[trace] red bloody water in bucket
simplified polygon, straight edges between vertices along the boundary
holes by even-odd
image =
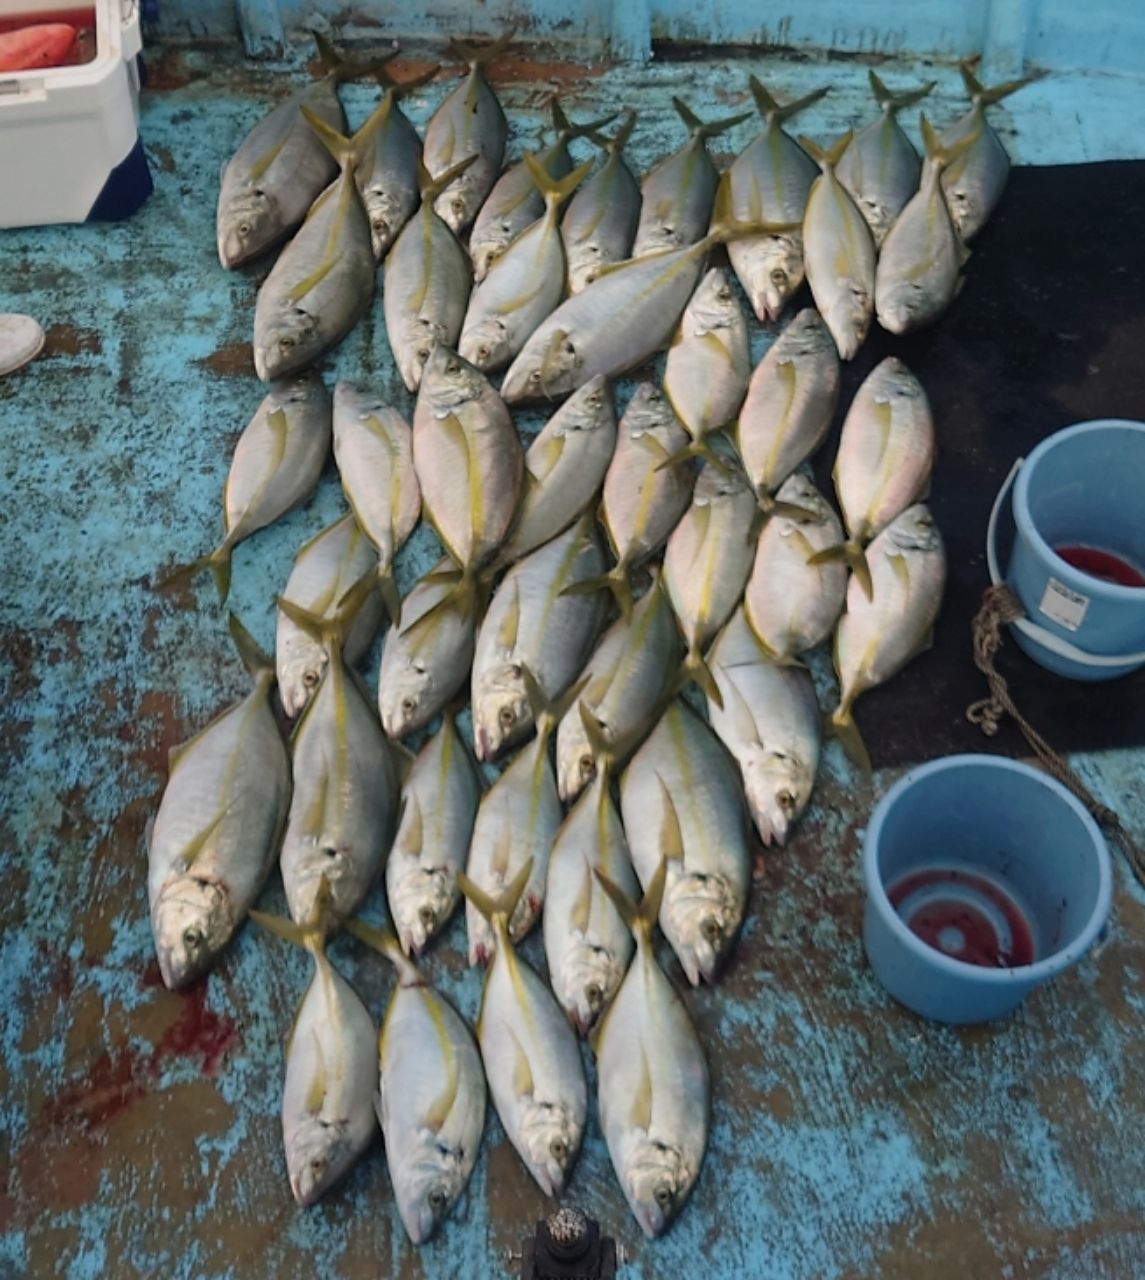
[[[96,57],[96,15],[94,7],[72,6],[44,12],[0,15],[0,72],[22,68],[45,70],[54,67],[82,65],[91,61]],[[56,39],[45,32],[45,43],[42,51],[32,50],[34,56],[31,61],[6,56],[18,48],[26,55],[27,49],[14,33],[54,27],[58,24],[65,24],[75,29],[74,39],[66,46],[58,45]],[[57,52],[63,46],[63,53]]]
[[[1145,588],[1145,575],[1126,559],[1107,551],[1083,545],[1067,545],[1054,548],[1055,553],[1064,561],[1081,572],[1100,580],[1131,588]]]
[[[910,873],[889,887],[886,893],[891,904],[914,934],[935,950],[966,963],[989,968],[1007,968],[1031,964],[1034,959],[1033,935],[1025,914],[1010,894],[994,880],[961,867],[939,867]]]

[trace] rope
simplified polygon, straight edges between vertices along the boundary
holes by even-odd
[[[1066,761],[1023,716],[1012,699],[1007,682],[996,669],[995,656],[1003,644],[1002,627],[1025,616],[1021,603],[1005,583],[986,589],[979,611],[972,622],[974,661],[987,680],[991,696],[971,704],[966,711],[966,718],[990,738],[997,734],[1003,716],[1008,714],[1017,726],[1046,772],[1062,784],[1087,808],[1094,818],[1120,845],[1138,881],[1145,886],[1145,853],[1135,843],[1117,813],[1097,800]]]

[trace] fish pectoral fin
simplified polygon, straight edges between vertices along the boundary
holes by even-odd
[[[660,852],[665,859],[683,862],[684,856],[684,841],[677,811],[670,790],[661,775],[657,771],[656,775],[661,794],[662,812],[659,841]]]
[[[641,1044],[639,1051],[640,1055],[640,1073],[638,1082],[631,1101],[629,1116],[630,1127],[646,1133],[651,1128],[652,1114],[652,1087],[650,1071],[646,1052]]]
[[[584,859],[584,874],[580,889],[571,909],[569,919],[573,929],[582,934],[587,932],[591,911],[593,887],[593,873],[588,861]]]
[[[311,1079],[306,1095],[305,1104],[306,1111],[312,1115],[320,1114],[325,1100],[326,1092],[326,1073],[324,1056],[321,1041],[316,1030],[312,1032],[314,1042],[315,1060],[315,1072]]]
[[[513,1076],[513,1085],[514,1091],[518,1098],[532,1097],[535,1090],[535,1083],[528,1059],[518,1037],[510,1028],[506,1028],[507,1034],[512,1043],[514,1055]]]

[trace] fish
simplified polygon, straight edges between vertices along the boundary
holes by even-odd
[[[477,1159],[485,1121],[486,1088],[479,1050],[465,1021],[407,957],[390,930],[375,930],[355,920],[346,923],[349,931],[385,956],[395,968],[397,978],[377,1041],[377,1114],[382,1130],[394,1198],[406,1233],[415,1245],[424,1244],[447,1217],[465,1189]]]
[[[683,147],[655,166],[646,174],[641,185],[641,207],[631,257],[637,258],[664,250],[683,247],[701,238],[707,229],[720,175],[707,150],[706,141],[723,133],[750,117],[750,112],[706,123],[700,120],[680,97],[672,97],[673,106],[691,135]]]
[[[181,990],[207,971],[241,925],[273,867],[291,798],[290,759],[270,704],[275,666],[232,614],[228,624],[241,660],[255,683],[250,692],[170,754],[167,780],[148,842],[148,896],[150,917],[160,971],[166,987]]]
[[[0,72],[15,72],[60,66],[72,51],[77,35],[76,27],[68,23],[37,23],[0,33]]]
[[[543,216],[545,209],[544,199],[523,159],[505,171],[497,181],[479,211],[470,234],[469,249],[477,284],[483,280],[492,264],[523,231]],[[553,127],[557,135],[554,143],[536,156],[536,161],[552,180],[563,179],[573,168],[568,146],[572,140],[592,134],[615,118],[615,113],[583,125],[575,125],[568,119],[555,94],[549,104]]]
[[[746,911],[752,860],[748,844],[748,824],[739,772],[714,733],[680,698],[675,699],[627,765],[620,779],[621,813],[636,874],[647,892],[663,857],[667,859],[666,885],[659,913],[660,924],[691,985],[716,982]]]
[[[454,176],[433,198],[435,213],[459,236],[473,221],[492,188],[500,168],[507,136],[507,123],[502,108],[484,76],[483,68],[496,59],[510,43],[515,32],[512,28],[491,44],[479,49],[455,39],[450,42],[453,50],[469,67],[469,75],[440,104],[426,126],[423,151],[425,167],[435,178],[456,167],[460,161],[473,156],[473,164]]]
[[[635,937],[635,957],[594,1038],[597,1060],[599,1117],[614,1170],[633,1215],[647,1238],[660,1237],[677,1217],[692,1190],[703,1163],[710,1128],[711,1084],[705,1053],[686,1006],[656,961],[652,937],[667,879],[667,863],[661,859],[638,908],[624,889],[602,876],[600,881]]]
[[[417,755],[402,788],[403,806],[395,839],[386,863],[385,882],[390,913],[404,954],[419,956],[450,919],[461,897],[455,878],[465,863],[482,788],[481,776],[448,710],[440,727]]]
[[[520,941],[536,923],[543,905],[549,851],[563,817],[547,746],[558,722],[580,694],[579,683],[555,700],[548,700],[527,667],[522,670],[537,734],[511,761],[482,799],[476,817],[465,874],[479,889],[493,897],[503,892],[526,862],[533,868],[522,893],[516,896],[508,925],[514,942]],[[497,934],[469,894],[466,915],[469,965],[487,965],[496,947]]]
[[[590,515],[586,514],[570,529],[517,562],[503,579],[478,630],[471,681],[471,696],[475,751],[479,761],[491,762],[522,740],[534,727],[524,673],[528,669],[547,699],[554,699],[572,684],[583,667],[600,628],[604,612],[599,595],[565,594],[565,587],[601,574],[605,558]]]
[[[253,349],[256,374],[264,381],[276,380],[309,367],[339,343],[368,309],[374,293],[375,268],[369,220],[353,173],[370,146],[383,118],[381,106],[349,140],[302,106],[301,113],[339,163],[342,175],[313,203],[304,223],[281,253],[258,292],[255,308]]]
[[[607,154],[601,168],[579,188],[570,201],[560,226],[565,247],[569,293],[575,295],[597,279],[602,269],[629,258],[640,214],[641,198],[639,186],[623,159],[623,150],[636,123],[636,113],[629,109],[623,123],[610,140],[594,134],[594,140]]]
[[[346,381],[336,383],[333,401],[333,450],[343,489],[357,523],[376,550],[379,587],[386,611],[394,625],[401,624],[401,604],[394,580],[394,557],[415,529],[421,510],[420,490],[413,464],[411,429],[399,412],[377,397]]]
[[[560,534],[588,508],[600,490],[616,446],[617,422],[612,388],[607,379],[598,376],[573,393],[551,417],[525,453],[524,488],[515,522],[498,555],[497,565],[506,567]]]
[[[373,136],[373,145],[367,149],[355,171],[355,177],[370,226],[371,242],[375,260],[381,262],[418,206],[420,199],[418,166],[422,153],[421,141],[414,127],[398,106],[399,99],[430,82],[441,68],[434,67],[401,83],[394,82],[382,67],[375,74],[384,92],[380,107],[383,117]]]
[[[947,149],[942,146],[936,133],[923,114],[919,120],[927,156],[919,190],[907,203],[887,235],[878,261],[875,293],[876,315],[883,328],[899,335],[932,323],[944,312],[962,286],[961,271],[970,256],[957,231],[948,207],[940,176],[953,160],[976,143],[977,135],[972,134]]]
[[[700,471],[690,507],[670,535],[665,549],[663,581],[687,646],[684,670],[710,698],[718,703],[720,694],[704,659],[705,650],[738,605],[750,574],[755,554],[757,533],[755,497],[748,482],[735,472],[723,471],[709,464]]]
[[[868,73],[871,89],[880,109],[879,118],[857,132],[836,166],[836,177],[851,195],[870,228],[876,249],[880,249],[889,230],[918,187],[921,169],[920,158],[896,119],[898,111],[919,102],[934,89],[936,82],[931,81],[913,90],[897,94],[891,92],[872,68]]]
[[[443,605],[452,588],[441,579],[452,563],[446,556],[411,589],[403,603],[401,624],[396,624],[386,633],[382,650],[378,687],[378,707],[383,727],[388,737],[399,740],[425,726],[449,704],[467,680],[473,658],[476,627],[475,613]]]
[[[981,230],[996,209],[1008,178],[1010,160],[1000,139],[985,117],[986,108],[995,104],[1039,78],[1037,74],[1005,82],[988,88],[981,84],[966,63],[960,66],[961,75],[972,104],[971,110],[942,132],[940,141],[943,148],[950,149],[967,137],[976,136],[976,141],[949,164],[942,173],[942,182],[951,216],[963,242],[969,243]]]
[[[525,166],[544,199],[544,215],[520,233],[496,260],[472,293],[458,345],[458,352],[483,372],[497,371],[507,366],[536,328],[552,312],[564,295],[566,264],[558,222],[558,210],[591,168],[591,162],[554,181],[532,155],[525,155]]]
[[[821,446],[830,428],[840,388],[840,364],[835,342],[815,308],[804,308],[792,318],[752,373],[736,425],[735,442],[743,466],[764,512],[773,512],[777,493],[790,475]]]
[[[577,591],[611,590],[625,618],[631,616],[633,604],[631,581],[633,571],[663,546],[672,530],[690,505],[695,470],[687,456],[688,437],[659,388],[653,382],[643,382],[637,387],[618,426],[617,445],[604,479],[600,513],[617,563],[606,575],[573,588]]]
[[[495,555],[512,525],[523,485],[524,451],[505,403],[478,369],[450,349],[438,344],[427,362],[416,402],[413,424],[413,456],[422,496],[422,509],[454,563],[452,591],[448,597],[466,611],[474,607],[481,572]]]
[[[671,688],[683,654],[673,611],[662,586],[659,572],[654,570],[651,586],[635,604],[630,617],[615,621],[595,649],[580,678],[586,682],[578,702],[559,721],[556,744],[558,792],[562,801],[571,803],[597,774],[601,766],[600,749],[589,730],[590,723],[615,755],[622,745],[640,737],[656,718],[656,711]],[[581,710],[590,714],[587,722]]]
[[[594,874],[599,870],[632,897],[639,892],[620,818],[610,793],[608,771],[601,768],[571,810],[555,836],[549,856],[542,924],[546,959],[551,986],[562,1008],[581,1036],[586,1036],[618,991],[634,949],[631,933]]]
[[[224,539],[213,551],[167,573],[157,584],[159,590],[170,590],[194,578],[202,569],[210,569],[221,603],[229,595],[232,555],[236,544],[269,525],[310,496],[318,482],[331,447],[331,398],[320,378],[314,373],[280,382],[270,388],[236,443],[223,494]]]
[[[706,436],[732,422],[743,400],[752,370],[746,319],[724,271],[714,267],[705,274],[688,303],[668,351],[663,380],[663,391],[681,424],[693,439],[688,451],[703,456],[716,465],[723,465],[714,451],[706,447]]]
[[[421,196],[420,207],[398,236],[384,264],[383,308],[388,341],[401,377],[409,392],[417,392],[430,354],[437,343],[452,347],[460,334],[470,294],[471,281],[469,256],[450,228],[435,212],[433,197],[475,161],[470,155],[434,180],[420,162],[417,169]]]
[[[871,580],[863,548],[901,513],[924,495],[928,488],[935,455],[935,435],[932,415],[924,388],[901,360],[890,356],[873,369],[857,391],[843,424],[833,475],[836,492],[849,536],[843,544],[816,553],[808,563],[815,565],[843,559],[857,576],[861,589],[870,594]]]
[[[897,516],[871,544],[866,555],[874,590],[868,595],[853,574],[847,591],[846,608],[836,631],[834,660],[840,687],[840,702],[830,716],[830,730],[839,740],[849,758],[867,775],[871,770],[871,761],[853,716],[853,704],[862,693],[889,680],[916,655],[929,647],[945,584],[945,556],[942,538],[926,505],[916,504]]]
[[[305,543],[298,552],[282,596],[317,616],[332,618],[345,595],[365,574],[377,572],[377,555],[351,514],[346,515]],[[280,695],[285,713],[292,719],[302,712],[320,683],[330,658],[326,647],[308,630],[299,626],[279,608],[276,618],[276,665]],[[381,619],[381,600],[375,591],[365,600],[347,634],[342,658],[351,666],[362,658],[371,646]]]
[[[803,230],[806,277],[816,305],[832,335],[842,360],[852,360],[865,340],[873,316],[876,269],[876,248],[868,225],[858,206],[836,175],[835,168],[853,140],[850,129],[827,151],[803,136],[799,142],[819,163],[821,170],[808,195]]]
[[[729,185],[725,179],[717,190],[711,227],[695,244],[612,265],[582,291],[563,301],[533,333],[507,371],[500,392],[507,403],[562,397],[597,375],[613,377],[636,367],[668,343],[701,276],[710,250],[739,236],[788,230],[794,223],[741,223],[729,215]]]
[[[398,50],[388,50],[381,58],[358,64],[344,59],[323,35],[313,33],[327,75],[289,96],[254,126],[222,171],[216,217],[218,255],[222,266],[231,270],[255,259],[288,238],[303,221],[310,207],[338,173],[338,164],[300,112],[303,106],[333,129],[344,133],[348,124],[336,91],[340,83],[377,72]]]
[[[744,610],[737,609],[709,652],[709,666],[722,697],[722,705],[708,700],[709,723],[739,765],[748,811],[764,846],[785,844],[794,825],[809,803],[817,772],[820,749],[820,715],[811,677],[801,665],[781,665],[769,656],[753,630]]]
[[[515,951],[508,922],[533,870],[529,861],[496,899],[461,875],[460,884],[470,903],[486,917],[496,939],[496,950],[485,976],[476,1032],[490,1092],[504,1131],[533,1178],[546,1196],[555,1197],[562,1193],[582,1142],[587,1110],[587,1088],[577,1040],[548,986]]]
[[[312,1206],[347,1174],[371,1143],[378,1129],[375,1108],[377,1073],[376,1031],[373,1020],[357,992],[338,972],[326,956],[323,921],[302,926],[252,910],[251,915],[263,928],[309,951],[315,970],[297,1011],[286,1045],[286,1069],[282,1100],[282,1132],[291,1191],[299,1206]]]
[[[779,504],[804,515],[774,514],[762,527],[744,597],[744,612],[760,644],[773,663],[796,664],[801,655],[816,648],[831,635],[843,607],[848,578],[846,566],[837,560],[811,564],[814,555],[845,540],[840,520],[810,479],[797,472],[787,479],[778,493]]]
[[[750,79],[751,92],[766,127],[734,160],[728,171],[734,217],[751,221],[763,218],[798,224],[787,231],[742,238],[728,244],[728,258],[760,322],[776,321],[802,284],[804,273],[802,222],[809,192],[817,174],[816,164],[782,128],[784,122],[822,98],[829,91],[826,86],[782,106],[753,75]]]
[[[324,918],[333,927],[356,911],[380,871],[393,838],[399,806],[399,782],[391,750],[365,693],[343,662],[344,637],[376,581],[372,570],[347,593],[331,618],[317,616],[281,596],[278,607],[298,625],[311,631],[330,653],[323,679],[298,723],[291,744],[294,790],[279,861],[290,914],[295,923],[306,924],[313,918],[324,884],[330,896]]]

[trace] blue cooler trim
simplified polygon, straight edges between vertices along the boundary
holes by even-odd
[[[141,139],[137,136],[135,143],[125,159],[112,170],[87,216],[86,221],[116,221],[126,218],[135,213],[153,191],[153,182]]]

